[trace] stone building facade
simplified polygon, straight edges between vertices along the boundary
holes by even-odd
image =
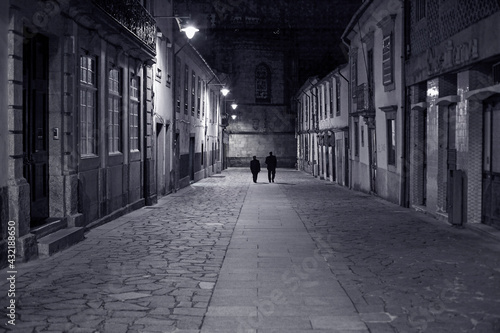
[[[62,1],[37,2],[34,6],[32,1],[21,1],[9,4],[8,59],[9,75],[7,85],[10,92],[8,100],[8,130],[9,219],[17,222],[18,254],[26,260],[38,254],[37,242],[49,234],[54,238],[82,238],[84,227],[103,222],[116,215],[154,201],[155,197],[146,174],[150,168],[151,156],[150,135],[145,125],[151,123],[152,65],[155,54],[155,26],[152,17],[143,6],[113,7],[109,1],[82,2]],[[135,14],[137,23],[142,29],[126,28],[124,16]],[[110,19],[113,14],[118,22]]]
[[[408,97],[411,109],[410,154],[410,199],[413,207],[428,212],[458,225],[483,223],[500,229],[500,138],[497,133],[500,125],[499,97],[500,70],[500,47],[496,41],[500,15],[500,6],[497,1],[448,1],[444,2],[413,0],[408,11],[408,35],[406,81],[410,89]]]
[[[231,75],[231,92],[225,102],[229,108],[230,101],[234,99],[238,105],[237,110],[231,111],[237,118],[229,117],[226,130],[229,140],[229,148],[227,156],[228,166],[248,166],[252,156],[256,155],[260,159],[264,159],[271,150],[278,160],[278,167],[294,167],[296,160],[296,148],[294,133],[294,116],[291,112],[289,96],[287,95],[285,50],[277,49],[276,45],[266,45],[267,43],[274,44],[280,41],[255,42],[257,40],[240,40],[235,38],[232,43],[232,53],[233,71]]]
[[[177,182],[175,188],[181,188],[210,175],[221,171],[221,158],[220,154],[221,140],[219,136],[221,128],[220,109],[221,98],[219,80],[217,76],[206,63],[201,55],[189,43],[176,46],[175,62],[175,126],[174,130],[175,136],[174,159],[178,166],[173,168],[179,171],[175,178]]]
[[[349,141],[348,123],[349,117],[348,99],[349,81],[349,68],[346,64],[337,68],[320,80],[314,77],[309,79],[301,88],[296,98],[297,118],[297,140],[298,168],[323,179],[337,183],[344,186],[349,186],[349,157],[348,153]]]
[[[263,159],[272,151],[278,158],[278,167],[294,167],[296,162],[296,144],[294,134],[294,124],[295,116],[291,108],[291,98],[298,85],[298,72],[295,46],[289,26],[285,25],[287,6],[283,1],[270,2],[262,1],[235,1],[231,2],[197,0],[176,3],[176,8],[180,11],[191,9],[199,14],[193,19],[202,27],[206,39],[200,42],[193,40],[194,45],[201,44],[200,51],[209,61],[213,68],[228,76],[221,76],[221,82],[231,91],[222,101],[222,112],[224,120],[224,130],[221,151],[224,156],[224,165],[228,167],[248,166],[252,156],[256,155],[259,159]],[[230,105],[234,102],[239,106],[233,111]]]
[[[297,166],[299,170],[302,170],[315,176],[319,175],[317,145],[319,132],[318,111],[317,87],[318,77],[310,77],[302,86],[296,96],[297,124],[296,128],[297,144]]]
[[[172,18],[172,2],[100,0],[87,1],[63,0],[30,1],[30,0],[2,2],[2,52],[0,56],[0,94],[6,111],[0,114],[0,152],[0,250],[0,267],[6,264],[5,249],[8,243],[7,226],[14,223],[16,227],[16,249],[19,260],[29,260],[39,255],[49,255],[82,239],[84,231],[137,208],[155,203],[159,197],[220,170],[220,100],[218,90],[208,88],[209,81],[221,82],[201,56],[178,32],[179,27]],[[177,100],[173,99],[176,82],[187,87],[186,92],[179,90],[184,101],[187,95],[188,114],[175,111]],[[189,76],[179,74],[176,81],[174,57],[181,63],[178,67],[189,68]],[[163,17],[156,21],[153,15]]]
[[[348,186],[349,182],[349,158],[348,154],[349,140],[348,124],[349,116],[348,99],[341,96],[348,96],[349,82],[347,78],[349,75],[349,68],[346,64],[339,67],[318,82],[318,95],[319,135],[318,139],[319,143],[318,149],[319,161],[319,176],[325,180],[334,181],[343,186]]]
[[[397,0],[375,0],[364,2],[346,28],[342,37],[349,49],[350,83],[350,131],[351,187],[357,190],[373,193],[392,202],[404,204],[405,199],[402,192],[405,163],[404,157],[406,125],[405,116],[403,66],[403,38],[404,34],[402,2]]]
[[[343,40],[349,48],[349,92],[340,97],[348,101],[349,115],[349,186],[356,190],[372,193],[390,201],[425,212],[456,225],[467,224],[480,229],[500,228],[500,159],[498,127],[500,123],[499,102],[500,87],[500,51],[495,35],[500,17],[500,5],[495,1],[479,1],[371,0],[363,3],[344,31]],[[325,137],[321,135],[322,96],[319,86],[328,79],[315,77],[308,80],[299,91],[298,114],[298,167],[320,177],[329,178],[329,166],[322,161],[326,161]]]

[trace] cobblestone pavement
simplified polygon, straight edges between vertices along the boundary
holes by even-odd
[[[15,332],[158,332],[179,329],[197,329],[201,324],[242,204],[249,184],[246,174],[232,172],[228,177],[211,177],[171,195],[164,197],[156,206],[143,208],[90,231],[86,236],[86,240],[49,258],[37,260],[18,267],[19,274],[16,283],[19,318]],[[6,291],[2,288],[2,298]]]
[[[250,257],[235,257],[234,244],[242,251],[242,230],[250,223],[249,200],[258,195],[260,190],[272,186],[280,195],[280,207],[293,210],[301,227],[306,229],[304,242],[315,241],[314,258],[321,258],[328,270],[319,272],[324,280],[326,276],[337,295],[332,300],[349,300],[342,307],[353,309],[357,316],[356,326],[329,326],[318,317],[310,328],[245,329],[245,333],[313,332],[500,332],[500,243],[467,229],[456,229],[431,218],[365,194],[352,191],[297,171],[278,170],[275,184],[252,184],[250,172],[245,169],[229,169],[218,176],[205,179],[185,189],[162,198],[156,206],[146,207],[87,232],[85,241],[53,256],[18,265],[16,280],[17,321],[14,332],[121,332],[125,333],[152,332],[228,332],[214,311],[245,311],[245,307],[225,308],[225,297],[249,297],[242,292],[233,294],[217,293],[221,286],[232,284],[235,289],[246,281],[231,281],[223,267],[237,267],[244,268]],[[301,272],[295,272],[295,281],[307,282],[307,252],[296,255],[303,259]],[[290,302],[273,311],[287,311],[290,319],[295,316],[293,311],[305,306]],[[1,305],[6,313],[6,278],[3,270],[0,282]],[[277,276],[272,286],[281,285],[280,290],[290,287],[291,276]],[[273,230],[252,234],[273,244]],[[260,267],[260,272],[272,273],[276,260]],[[5,331],[6,316],[2,314],[0,332]],[[303,250],[312,252],[308,244]]]
[[[301,218],[310,234],[320,246],[333,273],[349,296],[358,311],[370,313],[385,312],[392,318],[389,323],[366,323],[372,332],[500,332],[500,242],[467,229],[456,229],[447,224],[366,194],[352,191],[327,182],[315,181],[307,177],[293,177],[294,186],[283,186],[284,191]]]

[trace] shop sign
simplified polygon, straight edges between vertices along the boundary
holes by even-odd
[[[434,75],[458,66],[467,64],[479,57],[478,46],[478,39],[472,39],[472,40],[455,45],[452,39],[436,47],[430,48],[427,52],[427,63],[428,75]]]

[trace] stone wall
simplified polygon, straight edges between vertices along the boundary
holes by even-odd
[[[265,168],[264,161],[271,151],[277,158],[278,164],[278,168],[294,168],[296,163],[296,141],[293,134],[272,134],[231,134],[229,137],[229,154],[228,159],[230,167],[244,167],[249,166],[250,161],[254,155],[259,159],[263,168]]]
[[[236,45],[232,61],[236,70],[233,76],[233,81],[230,94],[226,98],[226,112],[230,115],[236,115],[235,119],[229,119],[228,133],[230,133],[229,141],[228,166],[246,166],[255,154],[262,161],[272,150],[278,159],[278,167],[284,167],[291,168],[295,167],[297,153],[295,135],[295,115],[290,114],[288,79],[291,74],[285,71],[287,59],[283,51],[276,47],[272,48],[257,40],[243,40]],[[263,64],[269,69],[268,101],[263,101],[258,98],[256,78],[256,69]],[[233,98],[238,105],[236,111],[229,108]]]

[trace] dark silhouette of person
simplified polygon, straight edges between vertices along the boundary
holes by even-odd
[[[270,182],[274,182],[277,164],[277,160],[275,156],[270,152],[268,157],[267,155],[265,162],[267,166],[269,183]]]
[[[256,156],[253,156],[253,160],[250,163],[250,169],[252,173],[253,177],[253,182],[256,183],[257,181],[258,174],[261,170],[260,164],[259,160],[257,160]]]

